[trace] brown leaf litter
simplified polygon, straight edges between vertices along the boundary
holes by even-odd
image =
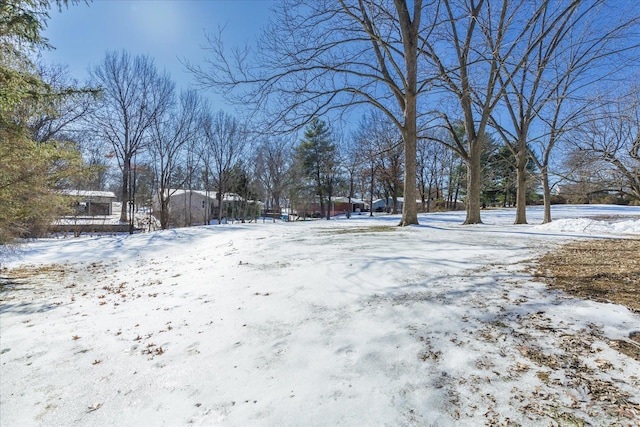
[[[624,305],[632,311],[640,315],[640,239],[591,239],[572,242],[548,253],[538,260],[538,270],[535,275],[546,282],[553,289],[561,290],[577,297],[602,302],[607,302]],[[610,341],[611,346],[626,355],[640,361],[640,331],[635,331],[625,340]]]

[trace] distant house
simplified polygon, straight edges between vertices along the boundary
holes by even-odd
[[[349,201],[349,197],[336,197],[332,199],[332,216],[335,215],[344,214],[347,212],[356,213],[365,212],[367,204],[362,200],[353,198]]]
[[[355,213],[367,211],[368,204],[362,200],[356,198],[352,198],[349,204],[349,197],[332,197],[331,200],[330,216],[334,216],[344,214],[348,212]],[[294,211],[299,215],[310,217],[320,218],[321,209],[319,199],[316,195],[315,200],[299,203],[297,209]],[[327,209],[328,200],[324,199],[324,208]],[[326,216],[326,209],[324,214]]]
[[[378,199],[373,201],[372,208],[373,212],[382,212],[393,213],[393,198],[389,197],[385,199]],[[396,200],[396,206],[397,212],[402,212],[404,198],[399,196]]]
[[[196,190],[183,190],[179,189],[175,190],[169,190],[170,196],[169,207],[170,223],[175,226],[196,225],[207,224],[209,220],[213,218],[213,212],[217,204],[215,197],[215,193]],[[154,200],[154,208],[155,212],[160,212],[159,198],[155,195]]]
[[[74,201],[73,203],[76,211],[76,215],[81,216],[108,216],[112,215],[112,205],[116,198],[114,192],[102,191],[76,190],[64,190],[63,194],[72,197]]]
[[[213,220],[218,218],[219,208],[219,204],[216,198],[216,192],[212,191],[172,189],[170,192],[169,212],[171,225],[176,226],[183,226],[209,224]],[[247,201],[236,193],[225,193],[222,198],[223,218],[238,218],[242,216],[242,213],[248,211],[241,208],[247,205],[252,208],[250,213],[255,214],[256,209],[259,212],[262,206],[262,202],[252,201]],[[154,198],[154,209],[158,212],[160,208],[157,195]]]
[[[375,212],[382,212],[393,213],[393,200],[390,196],[386,199],[378,199],[374,201],[373,200],[372,209]],[[401,213],[403,209],[404,199],[403,197],[397,197],[396,202],[396,209],[398,213]],[[422,206],[422,200],[416,200],[416,204],[420,207]]]
[[[73,233],[76,237],[84,233],[103,232],[121,232],[128,231],[129,226],[125,224],[120,224],[117,216],[113,216],[113,207],[116,197],[113,192],[103,191],[77,190],[63,190],[59,193],[69,198],[69,204],[73,210],[68,215],[58,218],[49,225],[48,230],[49,233]]]

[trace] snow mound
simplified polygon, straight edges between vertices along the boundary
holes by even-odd
[[[620,234],[640,234],[640,219],[613,218],[605,220],[592,219],[588,218],[568,218],[555,220],[549,223],[536,226],[538,230],[561,232],[580,232],[597,233]]]

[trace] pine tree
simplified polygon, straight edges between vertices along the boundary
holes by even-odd
[[[0,3],[0,244],[11,242],[16,237],[38,235],[69,203],[55,190],[68,185],[70,178],[82,171],[82,159],[74,144],[62,141],[35,142],[26,124],[32,115],[50,111],[56,99],[78,91],[70,90],[54,90],[42,80],[30,58],[31,53],[49,47],[47,41],[41,34],[52,2],[45,0],[5,0]],[[58,0],[54,3],[59,7],[69,2]]]
[[[315,117],[305,129],[304,136],[297,148],[297,157],[302,169],[304,177],[310,180],[312,184],[313,192],[319,199],[321,217],[325,217],[325,195],[331,197],[333,188],[333,180],[336,161],[336,148],[333,142],[331,132],[325,122]],[[331,206],[327,206],[327,216]]]

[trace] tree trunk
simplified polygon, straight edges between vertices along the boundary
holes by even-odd
[[[122,187],[122,195],[121,193],[122,201],[120,217],[120,222],[127,222],[127,217],[129,197],[129,186],[130,164],[130,160],[126,158],[123,164]]]
[[[189,190],[188,197],[185,197],[185,200],[188,200],[188,210],[186,205],[185,207],[185,221],[187,226],[190,227],[192,226],[192,217],[191,213],[192,207],[191,209],[192,203],[192,189],[190,184],[189,186]]]
[[[332,183],[332,178],[327,178],[327,196],[328,200],[327,204],[326,219],[330,221],[331,213],[331,204],[333,188]]]
[[[134,221],[135,213],[135,200],[136,186],[135,188],[136,180],[136,176],[135,169],[134,167],[132,176],[129,179],[129,187],[128,192],[130,200],[129,201],[129,234],[133,234],[135,230],[135,219]],[[131,167],[129,169],[131,172]]]
[[[370,210],[369,216],[372,217],[373,215],[373,201],[375,173],[375,166],[373,162],[371,164],[371,170],[370,191],[370,206],[369,210]]]
[[[523,143],[519,143],[519,150],[516,156],[517,185],[516,190],[516,213],[515,224],[527,224],[526,215],[526,203],[527,185],[526,168],[528,160],[528,152],[525,145],[523,149]]]
[[[218,219],[218,224],[222,224],[223,210],[223,195],[221,191],[216,192],[216,197],[218,201],[218,216],[217,221]]]
[[[405,150],[404,192],[404,200],[402,213],[401,226],[419,224],[417,216],[416,193],[416,187],[415,183],[416,179],[416,136],[415,115],[413,120],[408,120],[411,124],[407,133],[407,137],[404,144]],[[414,100],[414,115],[415,113],[415,98]]]
[[[417,106],[418,34],[420,23],[421,3],[414,2],[413,17],[412,22],[406,2],[395,0],[395,4],[397,9],[404,48],[404,60],[406,67],[406,81],[404,101],[404,127],[403,132],[405,160],[404,179],[404,199],[402,215],[400,226],[418,224],[416,199],[417,200],[416,182],[417,160]]]
[[[281,196],[279,191],[274,191],[272,192],[273,198],[273,210],[276,211],[280,216],[281,212],[280,199]]]
[[[460,179],[456,179],[455,193],[454,194],[452,203],[452,207],[449,208],[453,210],[457,210],[457,200],[459,195],[460,187]]]
[[[170,228],[169,227],[169,210],[168,206],[169,202],[169,199],[164,197],[164,195],[161,195],[161,205],[160,220],[162,230]]]
[[[541,168],[541,180],[543,188],[544,215],[543,223],[548,223],[552,221],[551,214],[551,188],[549,184],[548,169],[545,165],[545,167]]]
[[[346,216],[349,219],[351,216],[352,211],[353,213],[352,196],[354,192],[354,174],[351,170],[350,175],[349,187],[348,202],[349,210],[347,211]]]
[[[399,226],[405,226],[419,224],[417,216],[417,207],[416,202],[417,198],[416,183],[417,157],[417,103],[416,96],[412,93],[407,93],[406,97],[405,118],[405,123],[403,135],[404,141],[405,164],[404,175],[404,201],[402,211],[402,216]]]
[[[325,207],[323,195],[324,197],[324,195],[322,191],[319,191],[318,194],[319,198],[320,210],[320,218],[324,218],[325,214]]]
[[[481,215],[481,205],[480,200],[482,171],[481,170],[481,150],[480,141],[477,136],[475,139],[469,142],[469,157],[467,161],[467,192],[465,225],[478,224],[482,224]]]

